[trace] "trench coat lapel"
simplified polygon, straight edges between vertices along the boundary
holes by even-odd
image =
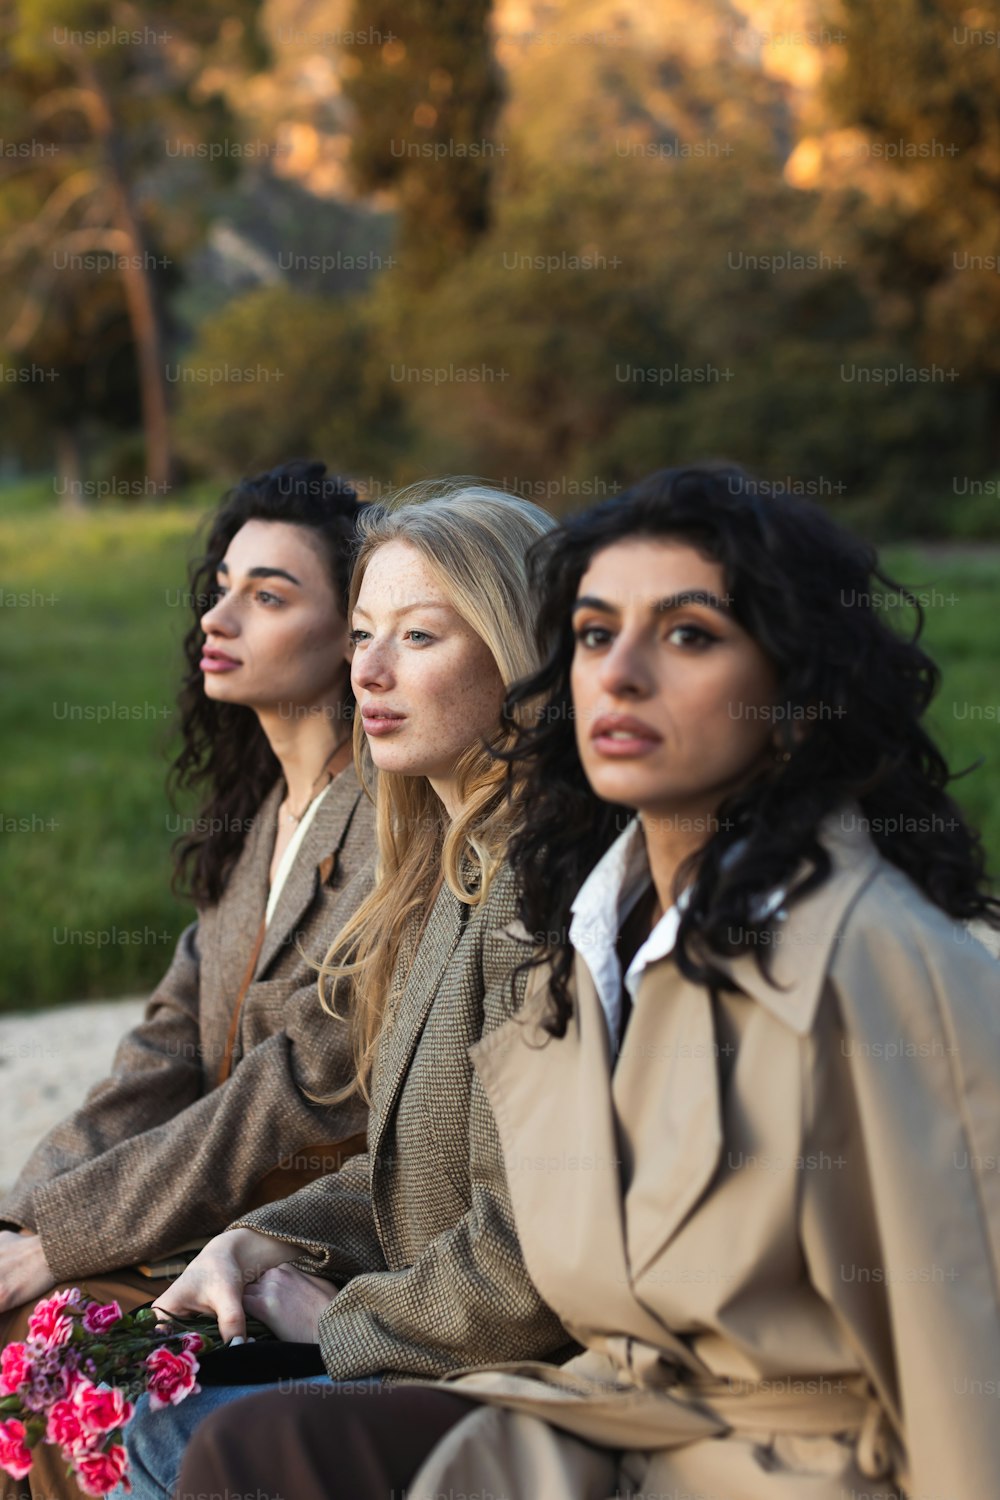
[[[391,993],[387,1006],[372,1079],[372,1105],[369,1121],[369,1153],[373,1161],[378,1158],[383,1137],[428,1015],[438,993],[442,978],[462,934],[469,908],[457,899],[446,884],[442,884],[423,931],[412,929],[402,947],[396,970],[404,975],[401,987]]]
[[[321,876],[319,868],[322,861],[335,850],[358,800],[363,795],[352,766],[348,766],[333,779],[304,836],[296,857],[283,886],[267,929],[255,969],[254,978],[260,979],[287,941],[296,942],[297,929],[304,914],[315,898]],[[308,955],[318,962],[325,956],[323,952]],[[273,835],[267,848],[273,852]],[[328,936],[331,943],[336,934],[331,932]],[[265,886],[269,867],[265,866]]]
[[[588,967],[578,957],[574,969],[574,1011],[565,1038],[547,1040],[537,1024],[545,1009],[549,967],[534,970],[521,1013],[470,1052],[491,1102],[504,1145],[506,1167],[526,1261],[543,1294],[551,1301],[560,1283],[572,1280],[578,1300],[601,1298],[603,1323],[610,1295],[628,1305],[628,1320],[619,1326],[635,1330],[634,1283],[676,1231],[715,1173],[723,1143],[710,999],[704,990],[681,982],[668,1001],[674,1014],[669,1041],[664,1024],[664,996],[657,984],[657,970],[676,970],[670,960],[651,967],[643,981],[613,1076],[606,1022]],[[662,1344],[663,1332],[656,1319],[656,1336]]]
[[[753,952],[745,952],[731,960],[714,960],[732,979],[738,987],[802,1037],[812,1030],[825,981],[847,917],[858,897],[878,871],[881,857],[869,835],[860,808],[849,804],[823,820],[820,837],[833,862],[830,876],[820,887],[791,905],[787,912],[779,911],[773,923],[774,940],[767,953],[771,980],[762,973]]]
[[[613,1081],[613,1092],[626,1162],[636,1162],[635,1175],[629,1174],[625,1204],[626,1239],[631,1275],[638,1280],[653,1266],[710,1185],[718,1168],[724,1140],[718,1057],[711,998],[707,990],[684,979],[670,956],[644,972]],[[768,954],[775,985],[762,975],[752,951],[731,960],[713,959],[748,997],[765,1007],[782,1023],[803,1037],[812,1029],[831,958],[847,913],[878,867],[878,855],[857,809],[847,807],[825,820],[821,837],[834,862],[830,878],[810,895],[790,905],[774,922],[775,941]]]
[[[564,1038],[551,1038],[539,1026],[546,1008],[549,968],[545,964],[531,971],[521,1011],[469,1049],[471,1058],[489,1099],[502,1141],[505,1167],[523,1253],[530,1275],[546,1300],[563,1319],[579,1325],[582,1309],[600,1307],[602,1323],[627,1329],[634,1325],[636,1310],[630,1289],[623,1223],[619,1147],[611,1104],[609,1047],[605,1019],[585,963],[576,961],[574,989],[577,1002]],[[567,1303],[566,1290],[572,1288],[572,1306]]]
[[[626,1166],[625,1224],[630,1276],[637,1281],[676,1233],[715,1175],[722,1149],[723,1133],[712,1005],[708,991],[683,979],[671,958],[647,968],[638,991],[613,1080],[612,1091]]]

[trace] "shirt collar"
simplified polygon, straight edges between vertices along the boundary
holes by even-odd
[[[728,959],[713,954],[710,960],[751,997],[802,1036],[811,1031],[831,954],[851,905],[878,868],[879,858],[859,806],[847,803],[824,819],[818,836],[832,858],[831,874],[818,889],[784,909],[785,891],[775,890],[762,900],[763,914],[773,914],[767,954],[769,976],[761,972],[753,949]],[[618,930],[651,880],[640,821],[634,818],[590,873],[573,902],[569,939],[590,968],[615,1044],[620,1026],[621,972],[616,946]],[[666,912],[634,959],[629,971],[638,983],[646,969],[671,953],[680,916],[676,905]]]
[[[634,818],[601,858],[585,880],[572,904],[569,938],[574,949],[587,964],[607,1021],[612,1051],[616,1051],[621,1025],[621,967],[617,949],[619,929],[649,884],[650,876],[643,834],[638,818]]]
[[[634,816],[590,872],[572,903],[573,926],[592,925],[603,934],[610,929],[616,937],[620,925],[649,883],[650,876],[642,828],[638,818]],[[609,909],[607,899],[610,894],[613,906]]]

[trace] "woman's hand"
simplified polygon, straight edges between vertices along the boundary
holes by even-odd
[[[33,1233],[22,1233],[11,1231],[0,1231],[0,1313],[35,1300],[56,1286],[56,1280],[47,1263],[39,1236]]]
[[[241,1228],[225,1232],[211,1240],[153,1306],[166,1317],[184,1317],[198,1312],[216,1317],[224,1341],[246,1337],[246,1320],[243,1303],[245,1290],[268,1271],[300,1253],[295,1246],[251,1230]]]
[[[267,1271],[244,1290],[243,1308],[251,1316],[264,1323],[281,1340],[292,1342],[317,1343],[319,1319],[323,1311],[337,1294],[338,1288],[332,1282],[308,1274],[289,1264],[284,1264]]]

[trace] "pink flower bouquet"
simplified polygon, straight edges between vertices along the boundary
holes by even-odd
[[[102,1305],[75,1288],[53,1294],[35,1305],[25,1341],[8,1344],[0,1354],[0,1468],[19,1480],[32,1469],[32,1451],[40,1442],[57,1445],[83,1492],[101,1496],[120,1484],[129,1487],[123,1430],[133,1416],[135,1398],[147,1391],[153,1409],[177,1403],[200,1388],[196,1380],[199,1353],[222,1345],[215,1323],[200,1330],[160,1322],[151,1307],[124,1315],[117,1301]]]

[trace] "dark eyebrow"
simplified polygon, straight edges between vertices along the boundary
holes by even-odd
[[[726,616],[731,616],[732,610],[727,596],[718,596],[708,591],[691,589],[683,591],[655,602],[652,607],[655,613],[662,614],[667,613],[690,604],[700,604]],[[592,608],[610,614],[620,614],[620,608],[595,596],[580,596],[575,601],[572,607],[574,613],[581,608]]]
[[[657,613],[667,613],[690,604],[700,604],[728,617],[732,613],[730,596],[719,596],[707,590],[685,590],[656,602],[654,608]]]
[[[263,566],[250,569],[246,575],[251,578],[259,578],[282,577],[294,585],[301,587],[301,581],[284,569]],[[217,571],[228,575],[229,571],[228,564],[224,560],[219,563]]]

